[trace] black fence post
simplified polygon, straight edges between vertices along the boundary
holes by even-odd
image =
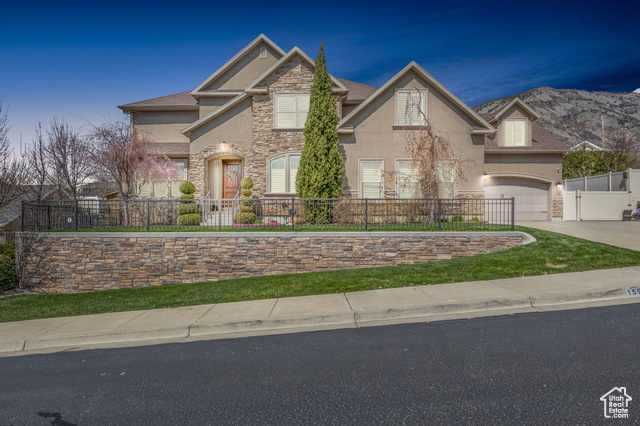
[[[21,205],[21,231],[25,231],[25,225],[26,220],[25,209],[25,202],[26,201],[22,200]]]
[[[369,199],[365,198],[365,232],[368,232],[368,200]]]
[[[75,232],[78,232],[78,200],[76,197],[74,200],[74,228]]]
[[[514,231],[515,229],[515,197],[511,197],[511,231]]]
[[[442,209],[441,200],[439,197],[437,200],[438,210],[437,217],[438,227],[438,231],[441,232],[442,230]]]
[[[148,198],[146,201],[146,232],[150,232],[150,201]]]
[[[295,198],[291,198],[291,218],[292,232],[295,232],[295,211],[296,213],[295,206]]]

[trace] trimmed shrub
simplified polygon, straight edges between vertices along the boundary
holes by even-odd
[[[180,184],[179,188],[180,192],[184,194],[190,195],[195,193],[195,186],[192,182],[188,181],[184,181]]]
[[[192,201],[194,199],[195,185],[189,181],[184,181],[180,184],[179,189],[182,193],[180,199],[184,200],[182,205],[178,206],[178,214],[177,225],[182,226],[196,226],[200,224],[199,205]]]
[[[177,224],[180,226],[194,226],[199,225],[200,221],[200,215],[196,213],[192,214],[187,214],[179,216],[177,220]]]
[[[251,188],[253,188],[253,181],[248,176],[241,180],[242,194],[240,197],[241,201],[239,211],[234,218],[235,223],[247,224],[251,224],[255,223],[256,219],[256,215],[252,211],[252,206],[251,195],[252,193]]]
[[[463,222],[464,220],[464,218],[460,215],[455,215],[457,216],[453,216],[451,220],[453,222]]]
[[[0,244],[0,291],[8,290],[18,285],[18,279],[16,274],[15,259],[15,247],[10,244]]]
[[[198,213],[198,207],[200,207],[196,204],[194,203],[192,204],[187,204],[179,205],[178,207],[178,211],[179,215],[184,215]]]
[[[251,178],[247,177],[246,177],[242,179],[241,183],[241,187],[244,189],[245,189],[249,190],[253,188],[254,184]],[[249,196],[251,195],[251,191],[249,191]]]

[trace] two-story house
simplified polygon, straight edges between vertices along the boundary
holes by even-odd
[[[411,162],[405,149],[407,131],[422,123],[421,113],[425,114],[433,128],[449,141],[456,157],[465,165],[464,177],[442,172],[442,198],[516,197],[516,218],[549,220],[562,214],[561,195],[555,188],[561,178],[561,158],[565,147],[535,122],[537,114],[517,99],[492,116],[483,117],[472,110],[413,61],[380,88],[332,76],[337,111],[340,119],[338,131],[345,161],[344,196],[364,198],[411,197],[410,185],[394,176],[411,174]],[[118,107],[130,115],[132,126],[156,144],[157,150],[175,160],[181,178],[195,182],[197,198],[234,198],[241,178],[248,175],[254,182],[253,194],[259,197],[295,197],[295,180],[304,141],[302,131],[306,118],[314,69],[314,60],[296,46],[287,53],[264,35],[260,35],[192,91],[126,104]],[[142,195],[160,197],[177,194],[177,188],[166,189],[168,185],[149,185]],[[419,104],[417,110],[407,110],[407,105]]]

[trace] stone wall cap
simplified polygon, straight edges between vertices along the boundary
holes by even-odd
[[[283,238],[342,237],[346,238],[361,237],[374,237],[378,238],[391,237],[489,237],[523,237],[523,245],[536,241],[534,237],[526,233],[518,231],[483,231],[475,232],[471,231],[451,232],[411,231],[402,231],[386,232],[382,231],[370,232],[353,232],[349,231],[343,232],[279,232],[260,231],[256,232],[77,232],[43,232],[37,234],[53,238],[235,238],[256,238],[260,237],[269,238]]]

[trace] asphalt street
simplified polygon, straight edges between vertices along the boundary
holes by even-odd
[[[119,349],[102,349],[0,358],[0,425],[59,425],[314,424],[541,424],[640,424],[640,304],[427,323],[172,344]],[[629,403],[629,418],[625,420],[604,419],[602,396],[614,387],[625,386],[633,400]]]

